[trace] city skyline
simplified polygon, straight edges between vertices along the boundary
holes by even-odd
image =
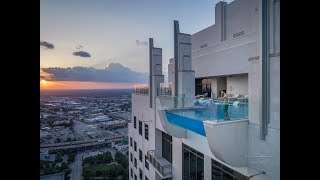
[[[132,80],[122,80],[116,78],[121,76],[117,74],[112,75],[114,80],[114,88],[120,88],[115,82],[126,84],[128,88],[132,86],[133,82],[146,82],[148,70],[148,38],[151,37],[155,39],[155,46],[163,48],[163,60],[164,62],[163,71],[166,72],[169,59],[173,57],[173,30],[172,28],[173,20],[179,20],[182,28],[188,33],[193,34],[204,28],[214,24],[214,7],[218,0],[207,0],[197,4],[195,0],[185,1],[178,0],[176,1],[141,1],[138,3],[122,0],[124,1],[96,1],[95,3],[83,1],[40,1],[40,80],[52,81],[49,87],[47,83],[41,83],[40,89],[57,88],[61,86],[72,88],[76,82],[92,82],[89,87],[87,83],[79,83],[77,87],[82,88],[98,88],[109,87],[110,81],[97,78],[101,73],[97,76],[92,74],[110,67],[110,63],[121,65],[120,69],[125,69],[131,73],[134,71],[135,75],[127,75],[133,78]],[[88,77],[87,79],[69,77],[82,72],[72,69],[76,67],[83,67],[96,72],[81,75]],[[60,68],[56,71],[47,71],[47,68]],[[68,68],[73,70],[61,75],[61,69],[67,72]],[[134,79],[136,74],[141,77]],[[162,13],[165,8],[166,13]],[[61,81],[56,84],[56,80]]]

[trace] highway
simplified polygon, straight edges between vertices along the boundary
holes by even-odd
[[[97,140],[88,142],[78,143],[66,145],[66,144],[59,146],[45,146],[39,148],[44,148],[49,150],[50,151],[64,149],[82,148],[85,148],[93,146],[105,145],[111,143],[111,142],[122,141],[123,137],[118,137],[116,138],[110,138],[104,141],[100,142]]]
[[[122,139],[126,137],[126,135],[115,135],[110,137],[109,137],[105,139],[97,139],[82,141],[63,142],[63,143],[46,144],[41,144],[40,147],[41,148],[60,147],[74,145],[78,145],[94,143],[98,143],[103,140],[111,142],[110,140],[117,140]]]

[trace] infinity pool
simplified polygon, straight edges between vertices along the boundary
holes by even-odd
[[[205,107],[202,109],[186,109],[174,110],[166,111],[166,115],[169,122],[171,123],[192,131],[201,135],[206,136],[203,124],[203,121],[208,120],[217,120],[218,122],[227,121],[225,120],[224,109],[224,105],[221,103],[214,102],[216,103],[209,105],[197,105]],[[248,105],[246,104],[239,104],[234,106],[230,104],[228,107],[228,111],[231,122],[232,120],[243,119],[247,118],[248,114]]]

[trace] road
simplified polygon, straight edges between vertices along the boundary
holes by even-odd
[[[70,175],[70,180],[82,180],[81,171],[82,173],[82,155],[85,153],[81,152],[78,152],[75,157],[75,159],[74,163],[72,163],[71,167],[72,171]]]

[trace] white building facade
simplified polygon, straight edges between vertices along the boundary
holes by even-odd
[[[168,79],[171,94],[163,94],[161,88],[165,86],[162,70],[162,49],[153,47],[153,39],[149,39],[150,80],[147,93],[137,90],[132,95],[132,121],[128,126],[129,150],[129,179],[135,179],[155,180],[162,179],[187,180],[246,179],[280,179],[280,32],[280,0],[235,0],[230,3],[220,2],[215,5],[215,24],[192,35],[180,33],[178,21],[174,21],[174,58],[170,59]],[[220,99],[222,90],[226,91],[229,97],[228,102]],[[201,100],[204,105],[194,105]],[[231,118],[226,119],[226,111]],[[198,99],[198,94],[205,98]]]

